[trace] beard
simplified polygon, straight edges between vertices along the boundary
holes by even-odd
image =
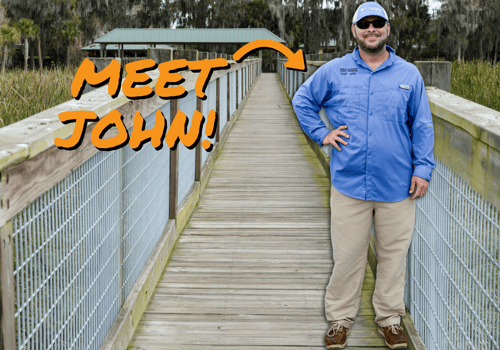
[[[385,47],[387,40],[388,36],[383,37],[378,33],[370,33],[372,34],[367,34],[363,35],[363,37],[361,40],[356,34],[355,38],[360,48],[361,49],[366,52],[373,54],[381,52]],[[363,39],[365,39],[370,36],[375,36],[382,39],[375,45],[371,44],[367,44]]]

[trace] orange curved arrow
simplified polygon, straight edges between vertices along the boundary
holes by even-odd
[[[303,52],[300,48],[295,54],[288,48],[284,45],[273,40],[265,39],[258,39],[246,44],[235,52],[233,56],[233,59],[238,62],[241,62],[247,55],[256,50],[264,48],[268,48],[273,49],[285,55],[288,59],[287,63],[285,63],[285,67],[289,69],[302,71],[306,71],[306,66]]]

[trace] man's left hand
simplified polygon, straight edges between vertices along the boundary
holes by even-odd
[[[426,192],[428,185],[428,181],[419,177],[415,176],[412,176],[411,182],[410,193],[414,193],[412,199],[416,199],[424,196]],[[415,185],[416,187],[416,192],[415,189]]]

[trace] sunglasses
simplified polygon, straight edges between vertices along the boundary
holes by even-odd
[[[384,27],[386,23],[387,22],[383,19],[376,19],[378,20],[369,21],[365,20],[361,20],[356,23],[356,26],[360,29],[368,29],[371,23],[372,25],[373,23],[373,27],[379,29]]]

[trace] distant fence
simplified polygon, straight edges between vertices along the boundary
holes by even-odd
[[[146,100],[130,100],[121,93],[115,100],[110,97],[106,86],[86,94],[78,101],[72,100],[16,123],[0,129],[0,152],[1,314],[2,320],[0,349],[99,349],[106,337],[108,347],[125,348],[151,295],[180,231],[186,223],[204,187],[218,152],[253,83],[262,70],[259,59],[248,59],[239,64],[231,61],[231,69],[215,71],[206,89],[207,100],[201,101],[193,91],[197,75],[189,71],[180,72],[186,80],[182,85],[189,94],[181,100],[164,101],[156,95]],[[130,133],[135,111],[139,111],[146,119],[145,129],[153,128],[156,110],[161,110],[169,126],[179,108],[191,119],[196,108],[206,117],[210,109],[216,110],[219,122],[212,152],[208,153],[200,145],[207,138],[203,129],[202,138],[196,147],[190,150],[180,143],[175,151],[165,147],[158,152],[148,143],[137,153],[127,146],[114,151],[98,151],[89,140],[95,123],[88,125],[82,145],[74,151],[59,150],[54,145],[54,137],[67,138],[73,133],[74,124],[63,125],[58,118],[59,113],[72,110],[90,110],[102,117],[114,109],[120,110]],[[149,86],[154,88],[157,76]]]
[[[435,148],[436,164],[426,195],[417,201],[416,224],[407,262],[405,302],[417,329],[428,349],[480,349],[489,350],[500,349],[500,113],[434,87],[427,87],[435,131]],[[289,96],[293,97],[301,84],[325,62],[308,62],[306,73],[289,70],[284,67],[285,59],[278,62],[278,74]],[[327,172],[332,146],[328,145],[317,149]],[[334,129],[323,108],[319,114],[328,129]],[[428,69],[442,74],[442,61]],[[449,79],[438,76],[430,80],[443,81],[449,85]],[[429,72],[424,72],[423,76],[427,82]]]

